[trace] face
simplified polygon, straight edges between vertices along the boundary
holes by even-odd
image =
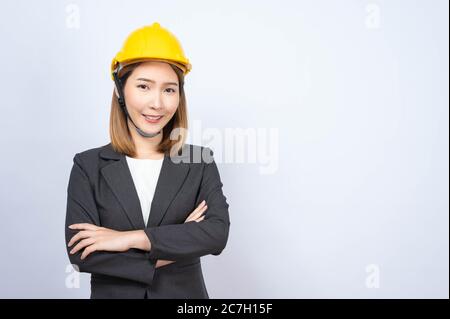
[[[178,107],[180,99],[178,78],[175,72],[167,62],[148,61],[141,64],[132,71],[125,84],[124,91],[125,99],[128,111],[134,122],[137,126],[146,132],[151,133],[159,132],[171,119],[175,113]]]

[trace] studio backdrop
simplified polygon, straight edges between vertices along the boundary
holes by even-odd
[[[121,1],[117,0],[33,1],[3,1],[0,23],[1,48],[0,203],[0,298],[89,298],[89,274],[76,272],[70,264],[65,248],[64,231],[68,182],[74,154],[109,143],[109,116],[113,86],[109,72],[111,60],[130,31],[157,21],[176,34],[193,66],[185,81],[189,126],[188,143],[212,148],[229,207],[231,225],[227,246],[219,256],[203,256],[201,262],[210,298],[449,298],[449,289],[449,7],[448,0],[384,1],[380,0],[360,1]]]

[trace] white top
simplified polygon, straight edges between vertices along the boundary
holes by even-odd
[[[126,156],[126,158],[134,183],[140,202],[145,225],[147,225],[148,220],[150,212],[151,206],[160,172],[162,165],[164,157],[161,159],[137,159]]]

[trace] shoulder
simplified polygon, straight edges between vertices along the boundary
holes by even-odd
[[[214,157],[214,151],[209,147],[189,144],[185,144],[186,150],[191,153],[189,157],[185,156],[183,161],[187,161],[192,171],[196,172],[203,177],[202,178],[204,185],[222,185],[219,171],[216,163]]]
[[[90,163],[98,161],[100,154],[101,154],[105,152],[112,151],[112,148],[110,143],[104,145],[93,148],[87,149],[79,152],[75,154],[74,159],[75,160],[80,161],[84,163]]]
[[[214,153],[212,149],[208,147],[194,144],[185,143],[182,148],[180,156],[176,156],[177,159],[183,162],[191,164],[208,164],[214,161],[213,157]]]
[[[189,149],[191,153],[201,153],[211,155],[213,155],[213,150],[209,147],[198,145],[186,143],[185,144],[184,146]]]
[[[118,153],[114,152],[110,143],[104,145],[80,151],[75,154],[73,158],[74,165],[78,166],[81,169],[88,175],[96,174],[106,163],[105,161],[102,161],[102,157],[107,158],[120,158]]]
[[[187,143],[185,143],[181,149],[179,155],[175,156],[174,160],[175,159],[182,162],[196,164],[208,164],[214,161],[214,151],[209,147]],[[74,159],[77,163],[81,164],[90,165],[97,163],[102,159],[120,159],[124,155],[115,151],[110,143],[104,145],[89,149],[81,151],[75,154]]]

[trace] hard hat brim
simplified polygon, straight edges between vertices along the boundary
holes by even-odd
[[[133,59],[120,62],[116,60],[113,61],[111,67],[111,71],[114,72],[116,71],[120,73],[120,70],[124,67],[131,64],[142,62],[147,62],[152,61],[163,62],[171,64],[179,68],[183,72],[184,76],[189,73],[191,69],[191,64],[189,63],[185,64],[179,63],[181,62],[166,59],[156,58],[140,58],[136,59]]]

